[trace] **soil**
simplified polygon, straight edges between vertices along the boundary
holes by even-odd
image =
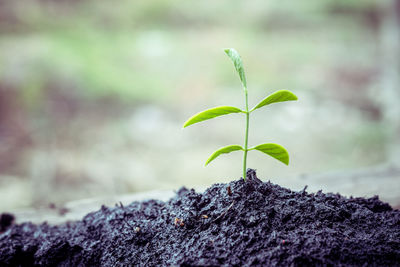
[[[319,192],[310,194],[305,189],[297,193],[269,182],[263,183],[256,176],[255,171],[249,169],[247,182],[242,179],[225,184],[215,184],[202,193],[182,188],[167,202],[152,200],[141,202],[134,202],[128,206],[118,205],[112,208],[103,206],[100,210],[86,215],[81,221],[71,222],[56,226],[45,224],[38,225],[27,223],[9,226],[0,236],[0,266],[222,266],[349,266],[400,266],[400,210],[394,210],[387,204],[380,201],[378,197],[368,198],[346,198],[336,194]]]

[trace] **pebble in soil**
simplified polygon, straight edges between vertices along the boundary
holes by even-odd
[[[246,182],[242,179],[228,184],[214,184],[202,194],[182,187],[177,193],[175,197],[166,202],[154,200],[133,203],[128,206],[105,207],[84,217],[82,221],[72,222],[57,226],[45,224],[37,225],[26,223],[11,226],[0,235],[0,266],[222,266],[302,266],[315,265],[400,266],[400,210],[394,210],[387,204],[380,201],[377,197],[369,198],[346,198],[336,194],[318,192],[310,194],[305,191],[295,192],[269,182],[263,183],[257,178],[254,170],[248,170],[248,178]]]

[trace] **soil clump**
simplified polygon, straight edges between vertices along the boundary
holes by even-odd
[[[338,194],[326,193],[307,193],[305,189],[299,192],[292,191],[269,182],[264,183],[257,178],[255,171],[249,169],[246,182],[242,179],[225,184],[214,184],[203,193],[197,193],[192,189],[181,188],[172,199],[166,202],[154,200],[133,203],[127,206],[118,205],[111,208],[103,206],[99,211],[89,213],[82,220],[55,226],[45,224],[37,225],[30,223],[9,225],[0,236],[0,266],[328,266],[400,266],[400,210],[394,210],[387,204],[380,201],[378,197],[368,198],[346,198]]]

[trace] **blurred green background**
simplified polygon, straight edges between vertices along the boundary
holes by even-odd
[[[241,177],[242,153],[223,156],[204,169],[204,161],[218,147],[243,142],[245,116],[231,115],[182,130],[182,123],[199,110],[219,105],[244,106],[244,99],[239,80],[230,61],[223,52],[224,47],[235,47],[242,56],[247,76],[251,107],[273,90],[290,89],[298,95],[300,101],[274,105],[254,113],[250,123],[250,145],[266,142],[276,142],[286,147],[291,155],[291,163],[289,167],[256,152],[249,153],[248,166],[256,169],[262,179],[279,183],[287,177],[336,170],[355,169],[398,160],[400,128],[399,123],[399,1],[346,0],[270,1],[206,0],[202,1],[164,0],[139,1],[59,0],[28,0],[18,1],[0,0],[0,210],[63,203],[76,199],[123,194],[154,189],[176,189],[180,186],[206,186],[216,182],[224,182]]]

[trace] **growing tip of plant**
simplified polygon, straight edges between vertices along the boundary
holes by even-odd
[[[247,83],[244,70],[243,63],[241,58],[238,52],[233,48],[227,48],[223,50],[225,51],[225,52],[231,60],[232,61],[237,72],[244,88],[246,91],[247,85]]]
[[[247,160],[247,152],[253,150],[257,150],[274,158],[287,165],[289,164],[289,155],[286,149],[280,145],[272,143],[266,143],[255,146],[251,148],[248,148],[249,123],[250,113],[257,109],[274,103],[298,100],[297,96],[289,90],[279,90],[271,94],[266,97],[250,110],[248,106],[248,95],[246,78],[241,58],[238,52],[232,48],[223,49],[233,63],[241,81],[245,95],[245,110],[236,107],[226,106],[222,106],[205,110],[196,114],[188,119],[184,124],[183,129],[193,124],[224,115],[235,113],[242,113],[246,115],[245,135],[244,142],[244,147],[237,145],[229,145],[216,150],[206,161],[205,166],[222,154],[225,154],[240,150],[244,152],[243,159],[243,179],[246,180]]]

